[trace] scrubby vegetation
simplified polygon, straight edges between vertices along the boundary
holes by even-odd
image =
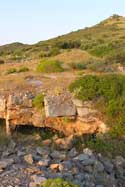
[[[43,108],[44,104],[44,94],[42,93],[38,94],[33,100],[33,106],[37,108],[39,110],[41,110]]]
[[[29,71],[29,68],[25,66],[22,66],[18,69],[18,73],[25,72]]]
[[[105,60],[109,65],[109,63],[112,64],[110,63],[114,64],[114,63],[118,64],[118,63],[124,66],[125,64],[125,50],[119,50],[121,51],[117,51],[113,52],[110,54],[106,56]]]
[[[11,68],[7,70],[6,74],[12,74],[17,72],[16,68]]]
[[[98,153],[100,153],[105,156],[107,157],[114,158],[116,156],[120,155],[124,157],[125,157],[125,146],[124,139],[118,137],[114,137],[114,134],[113,136],[109,133],[110,134],[100,135],[88,135],[78,136],[74,137],[73,142],[73,147],[75,147],[78,151],[82,151],[84,147],[87,147],[93,150]]]
[[[119,125],[122,130],[120,130],[119,134],[124,134],[125,132],[125,125],[124,127],[125,119],[125,85],[125,76],[121,75],[113,74],[115,75],[109,74],[111,75],[105,75],[99,76],[89,75],[82,77],[78,79],[70,85],[70,90],[75,96],[76,97],[81,100],[84,101],[92,100],[95,104],[96,108],[98,108],[101,112],[106,122],[111,126]]]
[[[86,67],[85,63],[81,62],[76,63],[78,62],[71,62],[73,63],[69,63],[69,67],[74,70],[82,70],[86,69]]]
[[[98,137],[94,143],[94,141],[90,141],[86,142],[86,146],[93,150],[94,150],[99,153],[101,153],[106,156],[109,157],[113,158],[114,157],[118,155],[120,155],[124,157],[125,157],[125,151],[124,153],[125,148],[125,144],[123,139],[118,139],[110,137]]]
[[[6,73],[6,74],[10,74],[17,73],[25,72],[29,71],[29,68],[25,66],[21,66],[20,68],[9,68]]]
[[[64,70],[62,66],[62,63],[58,61],[50,60],[44,60],[40,62],[37,67],[37,71],[41,73],[47,73],[62,72]]]
[[[40,187],[78,187],[78,185],[70,184],[72,183],[62,180],[64,179],[58,178],[56,179],[49,179],[43,183],[42,183]]]
[[[58,54],[62,54],[69,50],[74,49],[80,49],[87,52],[93,57],[95,56],[105,61],[106,58],[106,60],[110,65],[116,63],[121,63],[123,66],[125,62],[125,53],[124,49],[125,43],[125,38],[124,34],[125,30],[124,24],[125,26],[125,18],[121,16],[115,15],[114,15],[96,25],[92,27],[79,30],[70,33],[56,38],[45,41],[40,42],[34,45],[26,45],[19,43],[15,43],[7,45],[1,46],[0,49],[0,55],[2,59],[6,58],[12,61],[17,61],[19,62],[23,60],[47,58],[57,56]],[[105,72],[105,70],[104,66],[106,66],[105,62],[102,65],[102,69],[100,64],[98,62],[99,70],[103,71],[103,68]],[[81,66],[80,64],[80,68],[81,70]]]

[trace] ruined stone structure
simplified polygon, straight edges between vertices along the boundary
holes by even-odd
[[[74,99],[73,99],[71,94],[67,92],[54,96],[51,95],[45,96],[44,101],[44,108],[45,112],[44,114],[33,106],[32,102],[35,96],[35,94],[31,92],[26,91],[21,93],[4,94],[4,93],[0,94],[0,117],[1,119],[5,119],[6,123],[6,130],[7,134],[10,134],[11,129],[13,129],[18,125],[32,125],[38,127],[49,127],[58,130],[62,131],[66,134],[68,135],[80,133],[93,133],[99,131],[103,132],[107,129],[106,128],[103,122],[99,120],[98,115],[98,111],[97,111],[92,107],[92,103],[90,102],[84,102],[84,103],[78,100]],[[60,117],[61,119],[66,118],[74,119],[74,121],[66,122],[68,123],[64,126],[62,123],[63,119],[60,124],[59,122],[58,124]]]

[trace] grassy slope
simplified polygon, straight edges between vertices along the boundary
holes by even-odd
[[[125,18],[120,16],[113,16],[94,26],[94,27],[82,29],[53,39],[45,41],[42,41],[36,44],[32,45],[26,45],[19,43],[15,43],[3,46],[0,46],[0,52],[1,58],[14,60],[16,58],[15,57],[20,60],[20,58],[23,59],[29,59],[40,58],[40,55],[42,51],[48,51],[51,49],[56,47],[58,43],[68,41],[79,41],[81,44],[80,49],[84,50],[90,53],[91,55],[96,56],[103,57],[113,51],[124,48],[125,44]],[[63,50],[60,52],[63,53]]]

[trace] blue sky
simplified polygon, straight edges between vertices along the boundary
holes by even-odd
[[[125,0],[0,0],[0,45],[13,42],[33,43],[60,35],[75,30],[89,26],[93,25],[110,16],[115,13],[125,16]]]

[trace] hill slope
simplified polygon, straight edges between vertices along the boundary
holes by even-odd
[[[114,53],[119,50],[124,52],[125,54],[125,18],[121,16],[115,15],[114,15],[92,27],[83,29],[52,39],[46,41],[42,41],[36,44],[32,45],[25,45],[20,43],[16,43],[3,46],[0,46],[0,58],[2,58],[12,60],[20,60],[35,59],[39,59],[45,57],[50,57],[55,56],[68,50],[75,48],[80,49],[86,51],[92,55],[93,56],[95,56],[103,58],[110,54]]]

